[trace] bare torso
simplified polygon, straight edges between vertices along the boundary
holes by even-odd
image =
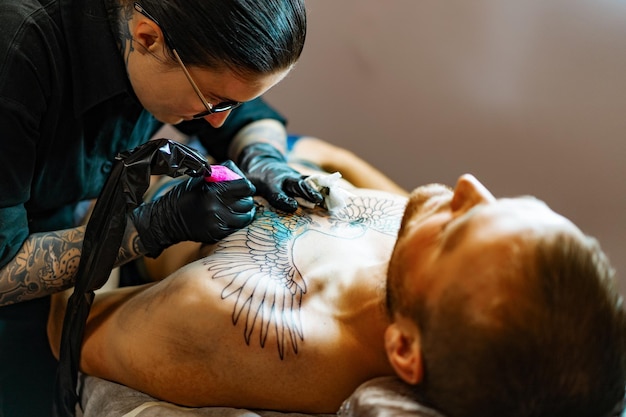
[[[204,250],[203,257],[181,269],[155,285],[122,289],[97,296],[88,324],[82,356],[82,367],[88,373],[116,381],[174,403],[195,406],[227,406],[310,412],[335,412],[341,403],[361,383],[376,376],[392,374],[383,349],[383,333],[387,323],[384,307],[384,286],[387,265],[404,207],[404,198],[369,190],[354,190],[347,207],[330,217],[325,210],[305,210],[293,216],[280,214],[260,205],[257,219],[251,226]]]

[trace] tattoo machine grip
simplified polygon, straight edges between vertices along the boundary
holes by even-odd
[[[210,182],[219,182],[237,180],[243,177],[227,167],[222,165],[211,165],[210,168],[209,175],[205,174],[204,177],[205,181]]]

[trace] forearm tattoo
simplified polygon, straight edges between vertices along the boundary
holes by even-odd
[[[79,264],[85,228],[79,227],[62,231],[33,234],[25,241],[20,250],[12,260],[0,270],[0,306],[7,305],[52,294],[71,287],[74,283]]]
[[[12,260],[0,270],[0,306],[12,304],[52,294],[74,286],[80,261],[85,231],[85,226],[75,228],[67,230],[33,234],[25,241],[20,250]],[[139,238],[134,226],[128,224],[114,266],[118,266],[136,258],[141,255],[138,244]]]
[[[286,153],[286,141],[287,135],[284,126],[277,121],[273,120],[259,120],[248,125],[239,131],[231,143],[229,150],[229,156],[233,161],[237,161],[241,150],[248,145],[255,143],[268,143],[283,153]]]
[[[354,197],[350,199],[346,207],[330,216],[328,212],[316,211],[321,217],[313,217],[310,210],[300,209],[292,215],[283,213],[266,206],[258,206],[256,219],[248,228],[240,230],[217,244],[214,251],[219,256],[206,258],[203,262],[213,274],[212,279],[221,281],[224,285],[221,294],[222,300],[233,300],[232,325],[242,324],[246,344],[250,345],[253,336],[258,339],[261,347],[265,347],[268,335],[273,332],[277,342],[278,355],[283,359],[288,348],[297,355],[300,341],[305,340],[300,315],[302,301],[307,292],[307,284],[294,261],[293,252],[296,240],[313,231],[349,241],[361,237],[368,229],[390,236],[396,236],[404,206],[402,201],[390,199]]]

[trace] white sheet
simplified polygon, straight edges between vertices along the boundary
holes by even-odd
[[[346,399],[337,414],[314,414],[288,413],[219,407],[191,408],[179,407],[170,403],[157,400],[147,395],[124,386],[94,377],[81,375],[80,381],[81,389],[81,404],[76,413],[77,417],[331,417],[335,416],[342,417],[444,417],[443,415],[418,403],[414,398],[409,387],[395,377],[383,377],[370,380],[358,387],[350,397]],[[617,411],[605,417],[626,417],[626,411]]]
[[[379,377],[361,384],[348,399],[346,399],[337,414],[342,417],[402,417],[406,416],[419,417],[444,417],[443,415],[430,408],[423,406],[414,399],[413,389],[396,377]]]

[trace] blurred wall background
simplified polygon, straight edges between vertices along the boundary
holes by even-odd
[[[308,0],[309,31],[306,48],[299,64],[285,80],[266,95],[267,100],[289,117],[289,132],[317,136],[346,147],[371,162],[407,189],[429,182],[442,182],[453,185],[460,174],[470,171],[498,196],[534,194],[579,225],[584,231],[597,237],[617,268],[622,292],[626,294],[626,0]]]

